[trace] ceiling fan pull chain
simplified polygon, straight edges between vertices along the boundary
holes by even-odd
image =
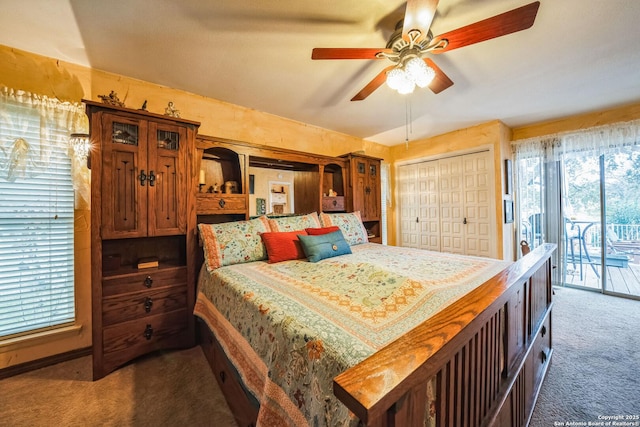
[[[409,95],[407,95],[405,99],[405,146],[408,150],[409,138],[409,134],[412,133],[412,122],[411,105]]]

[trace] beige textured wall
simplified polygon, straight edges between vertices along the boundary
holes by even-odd
[[[600,111],[571,116],[514,128],[512,129],[513,135],[512,139],[515,141],[523,139],[588,128],[606,125],[614,123],[636,120],[640,119],[640,103],[633,103],[616,107]]]

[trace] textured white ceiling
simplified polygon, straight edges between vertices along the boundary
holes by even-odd
[[[407,133],[406,120],[410,110],[410,141],[497,119],[512,127],[640,101],[640,1],[620,0],[542,0],[533,28],[431,57],[455,84],[437,96],[428,90],[418,90],[406,98],[383,86],[363,101],[351,102],[351,98],[388,64],[381,60],[311,61],[313,47],[384,47],[394,25],[404,14],[405,3],[397,0],[214,0],[0,0],[0,44],[187,91],[389,145],[403,144]],[[441,0],[431,30],[437,35],[532,2],[529,0]]]

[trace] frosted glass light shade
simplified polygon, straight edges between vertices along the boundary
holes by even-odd
[[[409,79],[413,81],[417,85],[422,88],[426,87],[433,79],[435,76],[434,70],[425,63],[424,60],[418,57],[415,57],[408,60],[405,66],[405,71]]]
[[[435,77],[435,71],[425,63],[423,59],[419,57],[413,57],[406,61],[406,63],[399,65],[388,72],[386,81],[388,86],[402,94],[412,93],[416,85],[422,88],[427,87]]]
[[[402,82],[406,80],[405,72],[400,68],[394,68],[388,72],[386,82],[388,86],[392,89],[397,90],[402,84]]]

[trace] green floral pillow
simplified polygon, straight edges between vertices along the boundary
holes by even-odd
[[[351,213],[340,213],[332,214],[320,213],[320,219],[323,227],[338,226],[342,232],[346,241],[350,246],[366,243],[368,243],[368,239],[367,232],[362,222],[360,212],[356,211]]]
[[[315,228],[320,227],[320,221],[316,212],[303,215],[290,216],[268,219],[272,232],[283,232],[301,230],[308,228]]]
[[[260,234],[271,231],[266,215],[251,220],[214,224],[198,224],[201,239],[203,243],[205,260],[208,271],[212,271],[222,266],[268,259],[267,253]]]

